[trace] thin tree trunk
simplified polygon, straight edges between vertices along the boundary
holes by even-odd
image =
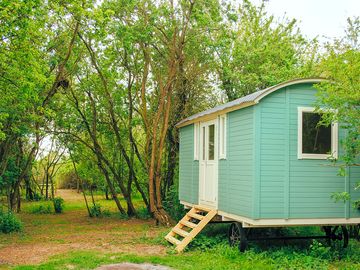
[[[75,173],[75,174],[77,178],[77,184],[78,182],[80,186],[81,184],[81,188],[83,196],[88,213],[89,217],[91,217],[91,213],[89,208],[88,203],[85,192],[84,186],[82,181],[78,174],[78,173],[75,162],[73,158],[70,149],[69,151],[70,159],[71,159]]]
[[[95,199],[94,201],[93,188],[91,184],[90,187],[90,192],[93,205],[94,206],[96,206]]]
[[[97,165],[100,170],[104,175],[109,188],[113,198],[117,206],[120,213],[124,214],[126,213],[117,197],[115,189],[112,183],[108,172],[104,166],[103,161],[111,170],[111,165],[105,157],[103,156],[101,148],[97,140],[96,133],[96,112],[94,107],[92,103],[93,111],[93,124],[91,128],[90,125],[86,117],[80,108],[78,100],[75,94],[71,88],[70,91],[74,100],[75,107],[84,122],[87,131],[92,141],[93,146],[91,146],[79,138],[78,139],[86,146],[96,155],[97,159]]]
[[[131,163],[124,147],[121,140],[120,131],[116,119],[113,100],[109,91],[107,81],[98,64],[96,60],[95,54],[89,43],[79,34],[78,34],[80,38],[83,42],[89,52],[92,64],[96,70],[98,74],[103,85],[103,88],[107,99],[109,112],[111,121],[111,125],[115,133],[115,136],[117,140],[118,145],[120,148],[121,152],[124,156],[130,170],[133,170]],[[108,166],[111,164],[106,164],[110,169],[118,183],[125,200],[126,200],[128,207],[128,212],[132,215],[136,213],[136,211],[132,203],[131,194],[128,194],[125,186],[121,178],[116,171],[117,170],[112,169],[111,170],[112,166]],[[135,172],[132,173],[135,175]]]
[[[54,183],[53,177],[50,177],[51,187],[51,199],[54,199],[55,196]]]
[[[49,189],[49,177],[47,173],[46,174],[45,178],[46,176],[46,186],[45,199],[48,200],[49,196],[49,191],[48,193]]]

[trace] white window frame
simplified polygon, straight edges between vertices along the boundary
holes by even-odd
[[[199,160],[200,148],[200,123],[198,122],[199,123],[194,123],[194,160]]]
[[[227,119],[226,114],[219,116],[219,159],[226,159],[227,139],[226,141],[227,135]]]
[[[331,124],[331,154],[318,154],[302,153],[303,145],[302,143],[303,141],[302,135],[303,131],[303,112],[317,113],[316,108],[312,107],[298,107],[298,159],[326,159],[333,158],[337,159],[338,157],[338,123],[335,122]],[[321,113],[321,108],[320,111]]]

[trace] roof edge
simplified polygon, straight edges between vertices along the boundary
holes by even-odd
[[[283,88],[286,87],[297,84],[304,83],[314,83],[312,84],[320,83],[324,81],[327,81],[327,79],[323,78],[305,78],[303,79],[296,79],[283,82],[276,85],[268,88],[267,90],[258,97],[255,99],[255,103],[258,103],[260,100],[273,92]]]
[[[328,80],[320,77],[315,77],[312,78],[295,79],[283,82],[268,88],[260,91],[264,91],[259,96],[254,99],[254,101],[241,103],[239,104],[235,104],[224,109],[219,109],[207,114],[201,114],[207,111],[200,112],[198,117],[192,118],[195,114],[182,120],[175,125],[178,128],[186,126],[198,121],[201,119],[206,119],[214,115],[217,115],[234,111],[239,109],[257,104],[262,99],[273,92],[286,87],[297,84],[304,83],[310,83],[314,84],[323,82]],[[227,104],[225,103],[219,106]]]

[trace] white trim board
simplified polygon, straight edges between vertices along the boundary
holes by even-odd
[[[232,221],[241,222],[244,227],[260,228],[269,227],[277,227],[300,226],[314,226],[337,225],[353,225],[360,224],[360,218],[319,218],[315,219],[311,218],[303,218],[299,219],[295,218],[285,219],[260,219],[256,220],[242,216],[232,214],[219,210],[218,211],[218,215],[221,216],[223,221]],[[184,205],[185,208],[196,206],[194,204],[182,201],[179,202]]]
[[[303,141],[302,135],[303,131],[303,113],[306,112],[312,113],[316,113],[316,108],[314,107],[298,107],[298,137],[297,135],[298,141],[298,159],[326,159],[333,158],[337,159],[338,157],[338,123],[332,123],[331,126],[331,154],[320,154],[302,153]],[[320,111],[321,113],[321,108]]]

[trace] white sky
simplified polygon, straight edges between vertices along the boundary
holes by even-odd
[[[287,18],[295,18],[297,21],[302,33],[309,38],[314,38],[318,36],[320,41],[325,41],[329,38],[340,37],[344,36],[344,30],[346,26],[346,19],[349,17],[360,16],[360,0],[269,0],[266,4],[268,13],[282,18],[285,12]],[[250,0],[255,4],[261,3],[261,0]]]

